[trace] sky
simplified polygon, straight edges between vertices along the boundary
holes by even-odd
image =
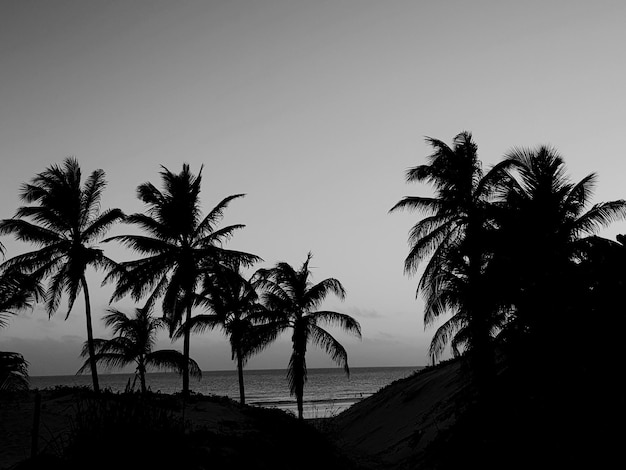
[[[449,142],[461,131],[472,131],[486,169],[514,147],[554,146],[565,158],[570,175],[575,181],[594,171],[599,177],[594,203],[625,197],[623,135],[626,125],[624,2],[617,1],[512,1],[240,0],[170,1],[148,0],[0,0],[0,218],[11,218],[20,204],[19,187],[38,173],[75,155],[85,174],[102,167],[109,183],[102,200],[102,208],[118,207],[130,214],[144,209],[135,196],[135,187],[148,180],[158,185],[161,164],[176,173],[187,162],[196,173],[203,166],[202,205],[206,212],[230,194],[247,194],[229,206],[222,224],[246,224],[227,246],[260,255],[264,261],[255,267],[270,267],[280,260],[299,267],[311,250],[314,280],[337,277],[348,291],[344,303],[330,297],[323,307],[352,315],[362,324],[362,341],[330,329],[347,348],[350,366],[418,366],[428,364],[427,349],[435,327],[423,327],[423,303],[415,294],[417,279],[403,275],[408,231],[421,215],[387,212],[404,195],[430,195],[428,186],[404,183],[404,170],[423,163],[430,150],[424,140],[427,135]],[[79,301],[66,321],[64,305],[50,320],[40,305],[11,319],[9,327],[0,332],[0,349],[21,352],[30,363],[30,375],[72,375],[80,366],[79,350],[86,337],[83,303]],[[233,369],[226,337],[216,332],[192,338],[191,354],[204,370]],[[99,287],[103,275],[90,272],[95,337],[111,337],[100,320],[109,306],[111,286]],[[290,351],[288,335],[248,363],[249,368],[286,368]],[[309,348],[308,367],[334,366],[322,352]],[[102,246],[113,260],[133,259],[134,254],[110,243]],[[3,236],[9,257],[31,249]],[[621,222],[602,234],[610,237],[626,231]],[[130,312],[134,302],[126,299],[112,306]],[[127,233],[131,228],[117,225],[110,234]],[[158,347],[172,348],[165,334]]]

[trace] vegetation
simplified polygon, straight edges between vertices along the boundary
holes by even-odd
[[[27,390],[29,385],[28,368],[28,363],[20,353],[0,351],[0,392],[9,391]]]
[[[292,352],[289,362],[287,375],[291,394],[296,396],[299,419],[303,419],[303,399],[304,385],[307,379],[306,352],[308,343],[311,342],[325,350],[338,365],[344,368],[345,372],[349,374],[347,353],[344,347],[328,332],[321,326],[325,324],[340,326],[345,331],[361,337],[361,329],[359,323],[348,315],[332,311],[316,310],[330,292],[344,300],[346,291],[337,279],[327,278],[316,284],[312,284],[309,263],[312,256],[310,252],[301,268],[297,270],[287,263],[279,261],[273,269],[259,271],[259,275],[264,279],[263,286],[266,291],[264,295],[266,306],[279,317],[274,324],[277,331],[292,330]]]
[[[225,268],[204,278],[203,288],[196,302],[212,313],[193,316],[188,324],[184,324],[179,331],[179,334],[187,330],[198,333],[220,327],[228,337],[231,347],[231,358],[236,361],[240,395],[240,403],[245,405],[245,393],[243,369],[249,358],[266,348],[277,338],[281,331],[277,324],[260,300],[258,292],[260,281],[256,273],[248,281],[244,277],[237,262],[231,267]]]
[[[469,133],[463,132],[455,137],[452,148],[439,140],[427,138],[434,150],[428,158],[428,163],[408,170],[405,176],[408,182],[418,181],[433,184],[435,191],[435,197],[406,197],[395,205],[391,211],[406,209],[426,212],[429,216],[419,221],[410,231],[411,250],[405,261],[405,273],[414,274],[423,260],[429,259],[418,285],[425,298],[424,323],[431,326],[445,311],[451,311],[452,315],[435,333],[430,346],[430,356],[433,363],[440,357],[447,343],[451,343],[455,356],[462,349],[472,352],[476,365],[485,366],[492,360],[489,346],[493,331],[494,323],[488,303],[491,299],[486,293],[482,268],[488,256],[488,248],[484,245],[486,232],[490,227],[490,196],[493,192],[496,169],[484,176],[477,152],[477,147]]]
[[[94,339],[96,354],[96,362],[109,367],[123,368],[129,365],[136,364],[136,376],[140,381],[141,392],[145,395],[147,391],[146,382],[146,372],[151,369],[181,372],[185,369],[189,370],[190,375],[197,377],[201,376],[200,368],[193,359],[186,358],[177,350],[153,350],[158,331],[167,326],[167,320],[153,317],[147,308],[137,308],[134,316],[130,317],[117,309],[110,309],[108,314],[103,318],[106,326],[111,328],[116,336],[110,340],[100,339]],[[80,373],[89,369],[91,363],[88,359],[77,373]],[[88,347],[86,343],[80,356],[88,356]]]
[[[120,367],[135,364],[142,392],[146,391],[145,373],[150,368],[178,370],[183,378],[183,395],[189,396],[189,375],[200,376],[199,367],[189,356],[191,331],[200,332],[220,327],[229,338],[233,359],[237,364],[241,403],[245,403],[243,369],[248,359],[265,348],[287,329],[293,329],[294,348],[288,376],[291,390],[297,396],[301,418],[303,389],[306,378],[305,346],[311,340],[322,347],[348,372],[347,351],[319,323],[337,324],[360,337],[360,327],[354,319],[336,312],[314,311],[331,291],[343,298],[345,293],[339,281],[330,278],[314,286],[309,284],[308,258],[298,280],[285,278],[285,263],[280,263],[272,270],[260,270],[249,279],[244,278],[241,270],[262,259],[247,252],[224,249],[223,244],[245,225],[218,226],[229,203],[244,194],[229,195],[203,217],[200,205],[201,173],[194,175],[186,163],[179,174],[162,167],[160,189],[148,182],[137,187],[137,196],[146,206],[146,212],[125,216],[119,208],[100,211],[100,199],[106,184],[103,170],[96,170],[82,184],[80,167],[76,159],[68,157],[61,166],[53,165],[22,187],[21,199],[34,205],[20,207],[14,218],[0,221],[0,234],[14,234],[17,239],[38,245],[40,249],[16,256],[3,263],[0,272],[0,324],[4,326],[8,315],[44,299],[49,316],[57,310],[63,293],[68,295],[68,316],[79,293],[84,293],[87,324],[87,339],[81,355],[87,358],[79,372],[91,370],[94,391],[99,392],[97,365]],[[88,266],[106,269],[105,283],[115,282],[112,302],[129,295],[136,301],[144,300],[146,305],[131,317],[113,308],[105,318],[105,324],[113,329],[115,336],[109,340],[93,338],[90,298],[85,272]],[[116,263],[94,245],[98,241],[117,241],[144,256],[136,260]],[[183,354],[172,350],[152,351],[157,331],[167,326],[171,337],[183,337]],[[118,235],[102,240],[102,236],[119,220],[134,225],[146,234]],[[291,299],[285,296],[291,281],[304,283],[302,296]],[[153,318],[150,313],[160,298],[163,318]],[[195,307],[203,307],[208,313],[192,317]],[[295,302],[300,310],[291,312],[288,302]],[[12,364],[22,356],[11,353]],[[47,279],[49,285],[44,289],[41,283]]]
[[[124,217],[122,211],[117,209],[100,210],[100,199],[106,184],[104,170],[93,171],[83,185],[81,170],[77,160],[68,157],[61,166],[53,165],[22,186],[20,197],[27,205],[19,208],[14,218],[0,220],[0,234],[13,234],[18,240],[37,245],[39,249],[16,256],[4,262],[1,269],[3,273],[18,273],[24,276],[31,276],[34,281],[49,280],[45,295],[46,308],[49,316],[57,311],[64,292],[68,297],[67,319],[81,290],[84,295],[88,346],[94,392],[99,390],[92,326],[91,306],[86,275],[87,267],[111,269],[116,264],[94,245],[113,224]]]
[[[444,455],[449,444],[482,455],[505,455],[487,446],[502,433],[519,439],[532,432],[533,423],[549,411],[555,421],[597,429],[597,444],[609,436],[603,430],[612,403],[624,404],[619,372],[625,359],[621,336],[626,324],[622,295],[626,286],[626,234],[611,240],[598,235],[601,230],[626,217],[626,200],[590,204],[596,181],[595,173],[573,182],[567,175],[564,158],[550,147],[512,150],[496,165],[484,172],[472,134],[462,131],[450,144],[428,137],[432,151],[426,162],[406,171],[406,181],[431,184],[433,196],[406,196],[389,211],[414,210],[424,215],[409,231],[409,251],[403,266],[408,275],[420,274],[416,294],[425,297],[424,324],[437,326],[428,352],[433,365],[449,350],[473,373],[469,388],[454,398],[468,402],[456,407],[459,427],[442,431],[436,456]],[[224,244],[244,225],[219,226],[228,205],[243,194],[229,195],[203,216],[200,201],[202,168],[196,176],[185,163],[180,173],[161,169],[161,190],[148,181],[136,189],[147,210],[125,217],[119,209],[99,211],[100,200],[105,184],[103,170],[94,171],[83,185],[78,161],[67,158],[62,166],[51,166],[22,187],[21,197],[28,205],[19,208],[14,218],[0,221],[0,234],[11,234],[38,249],[10,258],[0,266],[0,327],[5,327],[11,315],[43,299],[50,316],[58,309],[62,295],[68,295],[68,316],[79,294],[84,293],[88,335],[82,354],[86,359],[81,370],[91,370],[94,392],[99,392],[97,366],[120,367],[135,365],[144,399],[148,400],[145,374],[151,367],[181,372],[183,397],[190,399],[189,376],[201,374],[198,365],[189,356],[191,334],[220,328],[228,338],[238,373],[240,402],[245,405],[244,365],[286,331],[292,335],[287,377],[290,391],[296,398],[299,420],[303,420],[304,390],[307,379],[306,351],[310,343],[320,347],[349,374],[347,349],[324,328],[334,325],[360,338],[362,329],[354,317],[321,308],[329,294],[345,299],[344,286],[334,277],[313,283],[309,255],[298,269],[283,261],[247,276],[243,272],[262,259],[253,254],[224,248]],[[93,339],[86,268],[106,269],[105,282],[115,282],[112,303],[127,296],[146,303],[131,316],[112,308],[103,320],[113,331],[113,339]],[[119,235],[103,241],[117,241],[141,255],[137,260],[115,263],[96,246],[111,226],[122,219],[144,233]],[[0,390],[27,388],[27,363],[19,353],[0,352]],[[153,351],[158,331],[167,328],[172,338],[183,338],[183,351]],[[584,400],[595,403],[600,411],[585,411],[577,424],[568,413]],[[583,444],[571,430],[558,442]],[[104,407],[95,414],[104,422],[110,416]],[[219,436],[211,435],[206,442],[221,442]],[[164,317],[151,316],[158,305]],[[80,453],[86,443],[71,448]]]
[[[135,468],[168,469],[172,468],[217,469],[252,467],[285,470],[294,468],[294,461],[300,469],[341,468],[349,470],[359,468],[351,461],[344,457],[336,445],[308,423],[298,421],[279,410],[240,406],[232,401],[214,397],[193,396],[193,403],[203,408],[225,410],[234,421],[227,421],[221,426],[203,426],[182,418],[179,401],[172,401],[156,394],[141,397],[131,394],[120,395],[103,392],[97,398],[91,393],[82,392],[69,397],[72,403],[68,410],[72,415],[70,431],[64,438],[63,445],[50,448],[44,453],[19,464],[16,469],[62,468],[67,469],[81,469],[88,461],[90,468],[101,470],[114,468],[129,469]]]
[[[225,249],[220,245],[245,225],[233,225],[221,228],[216,227],[230,201],[243,197],[243,194],[232,195],[224,199],[203,218],[200,205],[201,171],[197,176],[192,174],[188,165],[184,164],[181,172],[176,174],[163,167],[161,173],[162,191],[149,182],[137,187],[137,196],[147,207],[146,212],[133,214],[127,217],[126,222],[137,226],[148,235],[123,235],[110,238],[106,241],[115,240],[145,256],[137,260],[121,263],[118,268],[111,271],[106,280],[117,280],[112,300],[119,300],[129,293],[137,302],[147,295],[146,308],[151,308],[158,298],[162,298],[162,312],[169,320],[171,335],[179,325],[186,325],[183,334],[183,353],[185,360],[182,374],[184,394],[189,394],[189,371],[187,367],[190,349],[190,321],[203,277],[218,270],[220,263],[236,260],[247,265],[260,260],[256,255]]]
[[[32,277],[24,275],[18,272],[7,272],[0,275],[0,329],[7,327],[9,316],[22,309],[31,308],[33,303],[43,294],[39,284],[33,281]],[[20,353],[0,351],[0,391],[15,391],[27,389],[29,384],[28,371],[28,363]],[[0,253],[4,254],[4,248],[0,243]]]
[[[562,311],[567,309],[568,293],[578,273],[581,260],[589,259],[590,235],[626,215],[626,202],[620,200],[597,204],[585,212],[595,181],[593,173],[574,185],[566,176],[563,159],[552,149],[543,146],[535,150],[517,149],[484,175],[471,134],[465,132],[455,136],[453,148],[436,139],[426,139],[435,148],[427,163],[408,170],[407,181],[426,181],[435,187],[435,197],[405,197],[390,210],[417,209],[431,214],[414,225],[409,237],[411,248],[405,262],[405,269],[410,275],[416,272],[420,261],[429,259],[418,285],[426,300],[425,323],[429,324],[448,311],[452,315],[435,333],[430,350],[433,361],[439,357],[448,343],[455,356],[465,351],[474,361],[475,368],[488,369],[497,343],[521,341],[545,354],[549,345],[553,344],[563,323]]]

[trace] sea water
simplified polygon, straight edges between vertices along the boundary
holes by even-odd
[[[349,377],[339,368],[309,369],[304,391],[304,414],[306,418],[314,418],[334,416],[358,401],[371,395],[383,387],[396,380],[409,376],[421,367],[363,367],[351,368]],[[269,370],[244,370],[246,404],[281,409],[295,414],[297,408],[295,398],[290,394],[285,370],[273,369]],[[200,380],[190,378],[190,389],[194,392],[206,395],[226,396],[235,400],[239,400],[239,385],[236,371],[204,371]],[[91,375],[72,375],[70,376],[35,376],[30,378],[30,386],[37,389],[52,388],[59,386],[91,386]],[[174,373],[148,373],[146,377],[147,385],[151,391],[170,394],[181,391],[182,378]],[[136,380],[134,374],[99,374],[101,388],[117,392],[123,391]],[[137,379],[135,389],[139,386]]]

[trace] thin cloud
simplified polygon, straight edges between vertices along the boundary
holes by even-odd
[[[349,315],[356,317],[372,319],[379,318],[383,318],[383,315],[375,309],[371,309],[355,307],[351,307],[347,309]]]

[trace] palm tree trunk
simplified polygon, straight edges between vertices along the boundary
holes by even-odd
[[[189,369],[190,347],[190,331],[189,324],[191,317],[191,305],[187,305],[186,317],[184,327],[184,333],[183,354],[184,356],[182,376],[183,382],[183,396],[188,398],[189,394]]]
[[[140,381],[141,389],[142,396],[145,396],[147,392],[146,382],[145,375],[145,364],[143,359],[142,359],[139,365],[138,369],[140,377]]]
[[[239,384],[240,398],[240,402],[243,406],[245,403],[244,379],[243,374],[243,365],[242,354],[240,348],[238,348],[236,353],[237,357],[237,364]]]
[[[96,393],[100,393],[98,377],[96,357],[93,334],[91,314],[90,298],[87,283],[84,274],[81,278],[81,283],[83,288],[85,301],[86,324],[87,328],[87,337],[89,354],[90,366],[94,392]]]
[[[303,397],[304,385],[306,378],[306,359],[305,359],[307,344],[307,340],[305,334],[305,327],[303,324],[304,320],[301,318],[295,322],[292,338],[293,351],[290,361],[290,367],[292,370],[292,380],[291,389],[292,393],[296,395],[298,415],[298,420],[303,420]]]
[[[303,421],[304,417],[304,384],[303,384],[298,387],[298,389],[296,392],[296,400],[298,403],[298,419]]]

